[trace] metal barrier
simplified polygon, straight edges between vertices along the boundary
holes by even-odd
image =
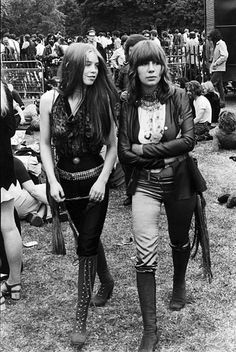
[[[189,49],[183,46],[179,46],[181,47],[177,47],[170,49],[169,47],[163,48],[166,53],[167,61],[172,81],[175,83],[178,78],[182,78],[184,77],[189,80],[197,80],[200,82],[205,80],[207,75],[203,53],[200,46]]]
[[[2,79],[9,83],[13,85],[14,89],[16,89],[20,95],[24,99],[38,99],[44,92],[44,70],[43,66],[41,62],[37,60],[31,61],[1,61],[1,73]]]

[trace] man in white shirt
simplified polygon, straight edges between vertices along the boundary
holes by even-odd
[[[211,78],[211,80],[213,84],[219,93],[220,95],[220,101],[221,107],[225,107],[225,97],[223,83],[223,74],[226,70],[226,64],[228,57],[228,52],[226,43],[222,40],[221,33],[216,29],[212,31],[211,31],[209,35],[209,39],[213,42],[214,49],[212,61],[210,68]]]
[[[38,36],[35,40],[36,46],[36,58],[39,60],[43,59],[42,58],[45,47],[42,43],[41,39]]]

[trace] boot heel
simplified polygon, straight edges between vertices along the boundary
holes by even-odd
[[[142,337],[141,344],[140,344],[138,352],[154,352],[159,341],[159,336],[156,331],[156,333],[154,333],[144,332]]]
[[[107,296],[107,300],[111,298],[113,293],[114,285],[113,286]]]
[[[91,299],[90,306],[93,306],[100,307],[104,306],[111,297],[113,293],[114,285],[114,281],[112,281],[112,282],[104,284],[101,284],[101,285],[96,295]]]

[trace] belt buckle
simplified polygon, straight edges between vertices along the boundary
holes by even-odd
[[[80,163],[80,158],[78,157],[74,157],[72,160],[73,164],[75,164],[76,165]]]

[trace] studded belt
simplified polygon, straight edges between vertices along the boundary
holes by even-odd
[[[103,164],[100,165],[94,168],[88,170],[77,172],[69,172],[61,169],[57,167],[57,170],[60,178],[65,180],[72,181],[84,180],[99,176],[102,170],[103,166]]]

